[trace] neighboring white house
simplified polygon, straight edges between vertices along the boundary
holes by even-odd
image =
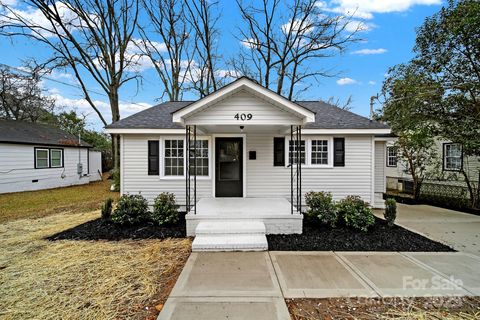
[[[8,120],[0,120],[0,193],[5,193],[54,188],[87,183],[101,179],[101,152],[92,151],[90,145],[82,141],[79,142],[78,138],[58,129],[42,124]]]
[[[431,183],[465,186],[464,177],[461,173],[461,170],[465,170],[472,181],[478,181],[480,174],[480,158],[476,157],[466,157],[463,153],[461,144],[442,139],[435,139],[435,143],[432,146],[436,153],[436,158],[426,165],[427,171],[426,180]],[[411,192],[411,176],[408,171],[408,167],[406,161],[401,159],[396,147],[393,141],[389,141],[386,146],[386,159],[385,163],[386,167],[387,189],[403,192]]]
[[[107,132],[121,136],[121,194],[142,194],[151,203],[160,192],[173,192],[181,206],[187,209],[187,233],[191,235],[207,232],[213,226],[205,225],[201,228],[198,223],[204,220],[220,222],[229,219],[245,221],[257,220],[264,222],[267,233],[301,233],[302,215],[298,214],[304,202],[304,193],[310,191],[330,191],[337,200],[349,195],[358,195],[376,207],[383,207],[382,194],[385,190],[384,156],[386,139],[378,136],[391,133],[388,126],[319,101],[290,101],[244,77],[197,101],[166,102],[138,113],[107,126]]]

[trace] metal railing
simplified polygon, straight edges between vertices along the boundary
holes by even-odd
[[[186,158],[186,175],[186,212],[188,213],[192,211],[196,215],[197,193],[197,132],[195,124],[194,126],[186,126],[186,144],[185,148],[186,152],[185,156]],[[192,164],[192,159],[193,161],[193,167]]]
[[[297,213],[301,214],[302,202],[302,161],[301,157],[302,153],[301,134],[301,126],[295,126],[291,125],[290,140],[288,144],[288,155],[291,179],[291,214]]]

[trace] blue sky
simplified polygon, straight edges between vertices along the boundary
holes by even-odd
[[[321,79],[320,83],[314,83],[310,90],[301,96],[306,100],[326,100],[332,96],[344,101],[351,95],[353,99],[352,111],[362,115],[369,115],[369,98],[380,91],[382,82],[388,69],[396,64],[408,61],[412,56],[412,49],[415,39],[415,28],[419,27],[427,16],[431,16],[441,8],[442,0],[333,0],[329,2],[318,2],[330,11],[339,12],[355,10],[358,19],[362,18],[367,30],[360,35],[365,41],[350,46],[346,53],[340,56],[324,59],[311,67],[334,67],[339,74],[337,77]],[[142,72],[143,79],[138,88],[136,83],[130,83],[121,90],[121,112],[122,118],[159,102],[162,90],[162,86],[153,69],[147,69]],[[23,60],[32,57],[39,59],[48,57],[49,50],[36,43],[25,40],[0,38],[0,62],[12,66],[20,66]],[[232,0],[221,0],[219,5],[222,15],[218,25],[221,32],[220,47],[224,58],[234,57],[241,45],[234,36],[240,18],[236,6]],[[99,120],[82,98],[81,90],[52,81],[44,80],[43,87],[57,99],[57,103],[68,109],[72,108],[89,115],[87,119],[91,128],[102,129]],[[73,77],[67,72],[56,71],[49,77],[65,82],[75,84]],[[101,109],[108,110],[106,96],[93,94],[93,98],[98,101]],[[15,0],[7,0],[12,5],[28,11]],[[94,82],[88,82],[91,89],[101,91]],[[186,94],[183,99],[196,98],[190,94]]]

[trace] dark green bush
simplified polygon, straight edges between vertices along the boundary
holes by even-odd
[[[308,208],[306,216],[309,220],[314,221],[316,220],[323,224],[335,227],[338,220],[338,215],[336,207],[331,192],[312,192],[314,191],[306,193],[305,197]]]
[[[146,199],[142,196],[140,194],[136,195],[131,195],[127,194],[121,196],[113,213],[112,217],[112,221],[121,225],[130,224],[136,224],[144,221],[148,219],[148,203]]]
[[[101,217],[103,221],[110,221],[111,219],[112,210],[113,200],[112,198],[107,198],[101,208]]]
[[[345,225],[365,232],[369,230],[367,229],[375,223],[375,218],[372,211],[369,207],[368,203],[364,202],[359,196],[352,196],[350,195],[338,202],[337,206],[338,212],[341,218],[345,223]]]
[[[388,225],[388,226],[392,227],[394,224],[396,217],[396,200],[392,198],[387,198],[385,201],[385,208],[384,217]]]
[[[175,195],[172,193],[164,193],[166,192],[160,194],[156,197],[154,202],[153,211],[151,215],[151,219],[155,222],[160,225],[171,225],[177,223],[179,219],[178,208],[176,204]]]

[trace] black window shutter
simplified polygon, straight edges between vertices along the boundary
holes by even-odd
[[[285,138],[283,137],[274,137],[274,151],[273,149],[274,157],[274,166],[285,166]]]
[[[159,141],[148,141],[148,175],[159,175]]]
[[[345,139],[343,138],[334,138],[334,166],[345,166]]]

